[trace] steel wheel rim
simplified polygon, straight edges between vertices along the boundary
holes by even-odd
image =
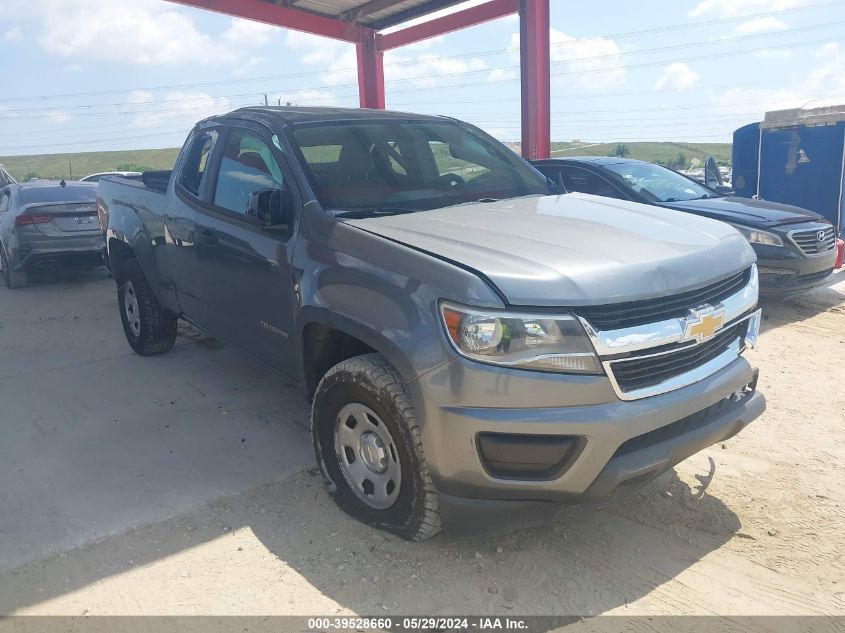
[[[397,447],[388,428],[377,414],[365,405],[358,403],[352,403],[344,406],[340,411],[335,422],[334,436],[335,448],[340,468],[349,486],[360,500],[370,507],[377,509],[388,509],[396,503],[401,487],[401,466]]]
[[[139,303],[134,286],[130,280],[126,284],[123,297],[124,301],[124,310],[127,318],[127,322],[130,329],[136,337],[140,336],[141,330],[141,322],[139,310]]]

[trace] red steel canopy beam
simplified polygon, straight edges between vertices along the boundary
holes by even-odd
[[[550,21],[549,0],[519,0],[520,30],[522,134],[521,149],[523,157],[530,160],[550,158]]]
[[[521,37],[522,123],[522,155],[531,160],[550,157],[550,21],[549,0],[494,0],[382,36],[371,28],[295,8],[287,4],[277,4],[261,0],[168,0],[176,3],[354,43],[357,49],[360,102],[362,107],[384,109],[385,102],[383,52],[519,12]],[[392,5],[392,0],[371,0],[363,9]]]
[[[489,2],[438,18],[385,35],[377,35],[378,50],[385,51],[476,25],[515,13],[519,10],[520,0],[490,0]]]
[[[385,88],[383,58],[384,53],[376,49],[376,38],[374,33],[364,35],[356,45],[358,65],[358,78],[360,107],[364,108],[385,109]]]
[[[175,3],[216,12],[301,31],[349,42],[359,43],[363,31],[372,31],[339,19],[323,16],[297,9],[260,0],[167,0]]]

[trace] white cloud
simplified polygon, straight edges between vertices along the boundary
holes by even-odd
[[[787,60],[793,57],[792,51],[785,49],[763,49],[752,52],[752,55],[757,58],[767,60]]]
[[[742,34],[752,34],[770,31],[784,30],[788,28],[786,23],[779,19],[771,16],[756,18],[741,23],[734,28],[735,32]]]
[[[448,85],[449,75],[459,75],[458,79],[469,80],[463,74],[486,70],[487,66],[483,60],[476,58],[459,59],[443,57],[422,47],[423,52],[418,52],[420,48],[408,47],[386,52],[384,56],[385,80],[388,83],[400,80],[416,87],[434,87]],[[299,61],[306,66],[315,66],[325,68],[319,75],[320,81],[327,86],[353,85],[357,83],[357,55],[353,45],[290,30],[285,37],[285,46],[299,53]]]
[[[838,43],[832,42],[821,47],[814,52],[814,56],[821,60],[820,65],[806,73],[790,81],[785,77],[781,88],[735,88],[721,92],[710,92],[709,97],[713,114],[736,118],[724,126],[729,129],[756,120],[761,120],[765,112],[773,110],[839,104],[845,102],[845,51]]]
[[[196,121],[215,115],[227,112],[231,109],[229,100],[225,97],[213,97],[205,93],[197,91],[171,91],[166,93],[161,100],[134,102],[154,106],[136,114],[131,124],[135,128],[156,128],[164,125],[173,126],[183,126],[186,130],[191,128]]]
[[[658,91],[668,89],[679,91],[687,90],[695,86],[700,78],[699,74],[694,71],[685,63],[677,62],[669,65],[665,68],[663,73],[655,84],[653,90]]]
[[[284,44],[293,54],[298,56],[298,61],[305,66],[318,67],[323,71],[319,76],[320,81],[326,85],[332,86],[357,82],[357,59],[355,47],[351,44],[329,39],[298,31],[289,30],[285,35]]]
[[[551,27],[550,34],[551,48],[552,74],[562,74],[561,78],[569,86],[575,85],[589,89],[601,89],[617,86],[625,83],[626,73],[622,65],[622,52],[616,41],[600,36],[581,38],[575,38]],[[513,64],[519,64],[520,33],[514,33],[511,37],[511,45],[509,50]]]
[[[504,128],[488,127],[484,130],[489,134],[500,141],[505,141],[512,140],[516,139],[519,135],[515,133],[512,129]]]
[[[516,70],[508,68],[494,68],[488,73],[487,80],[489,82],[493,82],[506,81],[515,79],[519,76]]]
[[[154,100],[154,96],[152,92],[141,90],[135,90],[130,93],[127,98],[127,103],[132,104],[139,104],[152,103]]]
[[[810,72],[805,81],[805,90],[812,95],[823,94],[826,99],[841,103],[845,102],[845,52],[838,43],[830,42],[819,48],[813,55],[822,60],[822,64]]]
[[[753,13],[779,11],[787,9],[803,4],[806,0],[700,0],[689,12],[689,16],[693,18],[707,16],[727,17],[727,18],[740,16]]]
[[[249,20],[237,18],[233,18],[227,30],[222,34],[221,38],[225,41],[236,47],[253,47],[262,46],[269,43],[275,33],[278,32],[278,27]]]
[[[136,0],[131,3],[103,2],[96,0],[4,0],[1,16],[35,22],[38,34],[37,43],[43,50],[65,58],[114,60],[118,50],[121,63],[159,65],[193,63],[207,64],[236,63],[248,57],[251,49],[267,43],[272,35],[272,27],[234,18],[221,35],[203,33],[198,28],[192,15],[161,0]]]
[[[48,112],[49,120],[53,123],[59,124],[63,124],[70,120],[70,116],[66,113],[59,110]]]
[[[473,81],[462,75],[476,71],[486,70],[487,66],[485,62],[477,58],[459,59],[442,57],[432,53],[424,53],[414,56],[406,56],[396,51],[389,51],[385,56],[385,79],[388,83],[394,80],[408,80],[412,85],[431,88],[448,84],[449,75],[461,75],[455,79],[462,81]]]
[[[23,32],[20,26],[15,26],[3,32],[0,36],[0,40],[4,43],[14,43],[19,42],[23,40]]]
[[[337,106],[340,102],[339,98],[333,92],[329,91],[309,89],[303,89],[292,92],[286,92],[275,95],[271,97],[271,105],[277,105],[280,101],[283,106],[289,103],[294,106],[325,107]]]

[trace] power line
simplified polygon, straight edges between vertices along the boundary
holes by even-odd
[[[553,73],[551,77],[571,77],[629,70],[659,66],[669,63],[715,59],[764,50],[774,50],[816,44],[828,41],[828,37],[813,40],[739,50],[721,52],[675,59],[646,62],[636,64],[622,65],[603,68]],[[518,77],[441,86],[437,88],[462,89],[472,87],[518,82]],[[398,90],[391,90],[391,94],[405,94],[432,90],[431,86]],[[53,113],[44,115],[29,115],[25,117],[11,116],[0,116],[0,120],[19,118],[53,118]],[[454,77],[469,74],[474,74],[480,71],[470,71],[466,73],[454,73],[427,77],[429,78]],[[95,112],[77,114],[74,116],[103,116],[103,113]],[[137,111],[130,110],[108,114],[138,115]],[[393,83],[408,81],[417,81],[421,78],[396,79]],[[177,110],[158,109],[152,113],[172,112]],[[333,87],[357,87],[357,84],[346,84]],[[193,108],[179,108],[178,111],[189,111]],[[337,98],[348,97],[351,95],[337,95]],[[208,108],[204,106],[192,110],[202,110]],[[306,98],[302,103],[308,103]],[[582,60],[573,60],[569,62]]]
[[[230,85],[342,73],[354,71],[354,67],[326,70],[227,80],[137,88],[24,97],[2,98],[0,102],[17,102],[89,96],[101,96],[139,92],[148,92],[225,85]],[[677,30],[682,30],[721,23],[727,23],[757,18],[774,16],[808,10],[838,4],[838,0],[833,0],[779,11],[765,12],[699,22],[670,25],[648,29],[602,36],[601,39],[620,39]],[[683,48],[695,45],[717,44],[760,37],[766,37],[805,30],[830,27],[842,22],[836,22],[827,24],[784,30],[774,33],[753,34],[720,40],[686,44],[678,46],[632,51],[625,54],[637,54]],[[469,57],[476,57],[511,52],[512,48],[503,48],[451,56],[432,57],[431,61],[459,59]],[[557,63],[568,63],[614,57],[619,54],[562,60]],[[385,65],[388,68],[419,64],[419,59]],[[569,46],[574,42],[557,42],[551,46]],[[468,73],[447,73],[442,76],[455,76]],[[483,72],[491,69],[477,69],[470,73]],[[596,37],[577,40],[579,42],[588,41]],[[403,81],[412,81],[420,78],[408,78]],[[331,86],[319,86],[324,89]]]

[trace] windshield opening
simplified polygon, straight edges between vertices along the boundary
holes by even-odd
[[[550,194],[550,188],[545,178],[498,141],[481,133],[450,121],[372,120],[368,121],[343,121],[292,126],[288,136],[300,154],[315,193],[324,208],[343,211],[399,208],[403,212],[426,210],[481,200],[514,198],[520,196]]]
[[[632,162],[628,163],[605,164],[604,167],[622,180],[623,184],[651,201],[662,202],[686,201],[718,196],[713,191],[669,169],[653,164]]]

